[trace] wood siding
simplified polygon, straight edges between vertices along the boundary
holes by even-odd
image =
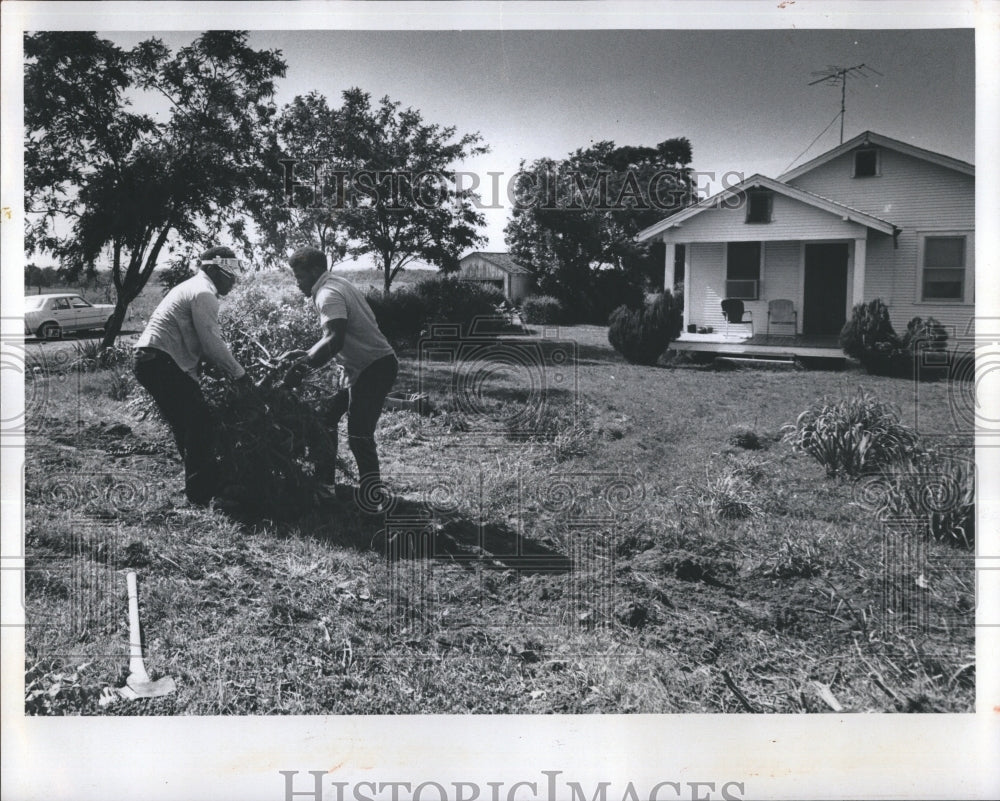
[[[726,248],[723,243],[696,243],[688,246],[688,266],[693,280],[687,282],[691,295],[689,305],[689,319],[685,319],[684,324],[694,323],[699,326],[711,326],[718,331],[724,330],[725,322],[721,309],[721,301],[725,298]],[[751,312],[755,333],[766,332],[768,299],[793,299],[797,308],[801,307],[801,288],[800,273],[801,245],[798,241],[765,242],[763,249],[763,264],[761,274],[761,299],[754,301],[744,301],[745,309]]]
[[[975,257],[974,239],[975,217],[975,182],[974,177],[885,148],[880,148],[879,176],[853,179],[853,153],[847,153],[793,180],[790,184],[892,222],[902,229],[894,249],[891,238],[873,234],[868,244],[865,299],[880,297],[889,307],[893,326],[900,332],[914,316],[933,316],[948,328],[951,336],[964,336],[975,313],[974,296]],[[967,238],[966,265],[966,296],[963,302],[925,302],[920,300],[919,249],[920,235],[935,232],[963,233]]]
[[[663,234],[663,242],[693,243],[702,242],[754,241],[854,238],[864,237],[867,229],[860,224],[842,220],[839,216],[775,193],[771,223],[745,223],[746,207],[731,209],[724,208],[707,210],[682,223],[676,228],[667,229]]]
[[[460,263],[460,275],[463,279],[478,280],[502,280],[506,278],[507,273],[486,260],[473,256],[462,260]]]

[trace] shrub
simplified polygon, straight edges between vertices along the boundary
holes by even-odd
[[[852,477],[879,470],[889,465],[900,463],[909,458],[916,446],[918,438],[915,431],[901,423],[898,410],[860,388],[854,397],[834,402],[818,401],[800,414],[794,425],[786,426],[785,440],[792,444],[793,449],[810,454],[824,466],[828,475],[843,473]]]
[[[238,283],[222,304],[219,320],[223,337],[230,345],[235,356],[247,369],[263,355],[269,354],[275,357],[288,350],[309,348],[322,335],[318,317],[310,299],[303,296],[286,273],[275,273]]]
[[[598,325],[607,325],[611,314],[618,308],[623,305],[635,308],[642,306],[645,300],[643,287],[631,276],[623,270],[599,270],[594,273],[589,293],[590,302],[585,321]]]
[[[917,452],[908,460],[882,475],[885,492],[879,512],[881,519],[921,520],[926,523],[927,529],[934,538],[954,544],[970,547],[974,544],[975,526],[975,469],[972,461],[931,449]]]
[[[136,384],[132,370],[127,367],[117,366],[111,371],[107,386],[108,396],[112,399],[118,401],[124,401],[128,399],[132,392]]]
[[[418,337],[426,325],[427,305],[420,295],[408,288],[400,288],[385,296],[382,291],[374,288],[366,292],[366,298],[374,313],[378,324],[384,335],[391,340],[409,340]]]
[[[654,296],[644,304],[636,308],[621,306],[613,312],[609,321],[609,343],[631,363],[653,365],[679,333],[681,328],[681,310],[671,293],[661,293]]]
[[[74,357],[70,366],[82,371],[92,371],[121,366],[131,367],[133,358],[133,349],[132,345],[116,344],[102,349],[100,339],[92,339],[74,343]]]
[[[851,318],[842,329],[839,342],[846,355],[858,359],[869,374],[890,375],[896,371],[903,354],[902,343],[892,326],[887,308],[880,298],[876,298],[870,302],[856,305],[853,309]]]
[[[435,324],[458,324],[463,335],[469,335],[475,318],[497,318],[497,308],[504,303],[504,296],[498,289],[470,281],[465,281],[449,276],[440,276],[421,281],[415,285],[413,290],[425,305],[427,326]]]
[[[562,302],[554,297],[546,295],[529,296],[522,302],[521,313],[524,322],[533,324],[548,325],[555,325],[564,322],[564,308]]]
[[[902,347],[912,354],[918,349],[926,351],[946,351],[947,345],[948,333],[942,324],[933,317],[929,317],[925,320],[919,316],[911,319],[907,325],[907,329],[902,338]]]

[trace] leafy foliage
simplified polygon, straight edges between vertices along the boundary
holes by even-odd
[[[393,341],[412,340],[419,336],[426,324],[428,307],[424,297],[411,288],[399,288],[387,294],[375,288],[366,293],[366,298],[374,313],[379,327],[385,336]]]
[[[900,363],[904,356],[903,344],[893,327],[889,317],[888,309],[879,297],[867,303],[858,304],[853,308],[851,319],[846,323],[840,334],[840,344],[846,355],[858,359],[869,374],[882,375],[891,375],[898,371]]]
[[[855,477],[906,461],[912,454],[918,443],[917,433],[900,421],[899,410],[860,388],[853,397],[833,402],[825,400],[816,402],[800,414],[794,425],[786,427],[785,440],[791,443],[795,450],[808,453],[823,465],[829,475],[843,474]]]
[[[975,464],[970,460],[934,449],[916,451],[911,458],[884,473],[884,500],[879,512],[882,519],[923,520],[933,538],[970,548],[975,543]]]
[[[172,54],[159,39],[148,39],[128,52],[90,32],[41,32],[25,37],[25,176],[28,252],[49,252],[74,269],[90,269],[106,247],[118,299],[103,344],[113,344],[128,308],[147,283],[169,238],[176,235],[201,244],[217,238],[225,224],[231,236],[246,243],[240,213],[253,205],[254,188],[274,182],[261,155],[267,153],[275,78],[284,74],[285,66],[277,51],[255,51],[247,45],[245,31],[211,31]],[[162,120],[131,111],[127,93],[140,90],[159,95],[169,101],[170,113]],[[69,235],[59,234],[59,221],[71,220]]]
[[[622,306],[614,311],[609,320],[608,338],[611,345],[631,363],[655,365],[669,344],[680,333],[682,322],[682,309],[673,295],[668,292],[654,296],[639,308]]]
[[[560,324],[564,321],[565,311],[562,302],[557,298],[546,295],[533,295],[524,299],[521,306],[521,313],[525,322],[533,324],[550,325]]]
[[[451,276],[437,276],[420,282],[414,286],[414,291],[425,304],[427,325],[440,324],[457,324],[462,334],[467,335],[471,332],[474,321],[485,318],[498,318],[498,308],[503,306],[505,299],[502,293],[497,289],[474,282],[460,280]],[[477,333],[483,333],[482,326],[476,328]]]
[[[231,382],[210,371],[202,380],[202,389],[216,419],[220,445],[220,473],[239,495],[235,498],[247,515],[280,518],[296,517],[322,500],[325,484],[331,482],[334,463],[333,441],[329,417],[330,404],[339,381],[333,364],[313,373],[308,380],[293,390],[282,385],[282,375],[274,371],[270,360],[287,350],[309,348],[321,333],[314,310],[283,273],[233,289],[219,317],[224,338],[259,388],[250,398],[236,390]]]
[[[420,112],[383,96],[376,106],[368,93],[354,87],[343,92],[341,108],[331,109],[323,96],[315,92],[296,99],[283,109],[278,122],[279,144],[286,157],[304,165],[310,159],[323,163],[319,180],[324,189],[322,199],[312,197],[312,175],[304,178],[310,190],[291,195],[296,209],[272,208],[264,224],[266,248],[275,255],[296,244],[311,244],[336,257],[372,255],[383,275],[383,290],[388,292],[395,277],[408,265],[417,260],[440,267],[445,273],[458,270],[459,254],[484,242],[477,231],[486,221],[476,209],[473,192],[455,183],[454,164],[487,152],[478,133],[459,135],[454,127],[424,122]]]
[[[521,163],[519,183],[515,187],[516,201],[504,237],[513,258],[530,269],[540,292],[560,298],[570,308],[583,310],[585,320],[604,324],[615,306],[635,301],[612,294],[603,308],[600,299],[605,288],[598,288],[597,277],[603,267],[626,273],[632,283],[641,287],[649,273],[662,271],[662,247],[634,241],[635,234],[686,204],[692,192],[689,166],[692,155],[690,142],[684,138],[669,139],[653,147],[616,146],[612,141],[601,141],[586,149],[580,149],[561,160],[542,158],[529,165]]]
[[[840,344],[846,354],[859,360],[869,374],[911,377],[913,373],[914,360],[920,357],[920,352],[934,351],[941,352],[946,351],[948,335],[943,325],[933,317],[911,319],[902,338],[896,333],[890,321],[888,309],[881,299],[877,298],[869,302],[856,305],[853,310],[851,319],[846,323],[840,335]],[[925,369],[921,375],[930,374]]]

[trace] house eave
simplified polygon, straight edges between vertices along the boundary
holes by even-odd
[[[851,221],[885,234],[896,236],[899,228],[888,222],[851,208],[837,202],[791,186],[780,181],[757,174],[732,187],[728,188],[637,233],[635,239],[640,242],[647,241],[663,234],[672,228],[677,228],[685,221],[707,210],[720,207],[727,200],[751,188],[763,187],[802,203],[820,209],[840,218],[844,221]]]
[[[862,144],[872,144],[899,152],[974,177],[975,173],[975,166],[966,162],[869,131],[866,131],[833,149],[822,154],[800,166],[779,175],[777,180],[783,182],[791,181],[844,154],[850,152]]]

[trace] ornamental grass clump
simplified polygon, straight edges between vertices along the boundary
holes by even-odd
[[[975,538],[975,466],[972,460],[933,449],[916,452],[911,459],[884,473],[879,482],[883,491],[880,500],[879,517],[884,520],[920,521],[930,535],[937,540],[964,547],[973,547]]]
[[[800,414],[794,425],[786,426],[784,438],[797,451],[808,453],[823,465],[828,475],[842,474],[853,477],[877,471],[890,465],[901,463],[910,457],[918,444],[917,432],[900,422],[899,410],[860,388],[853,397],[833,402],[823,400],[815,403]]]

